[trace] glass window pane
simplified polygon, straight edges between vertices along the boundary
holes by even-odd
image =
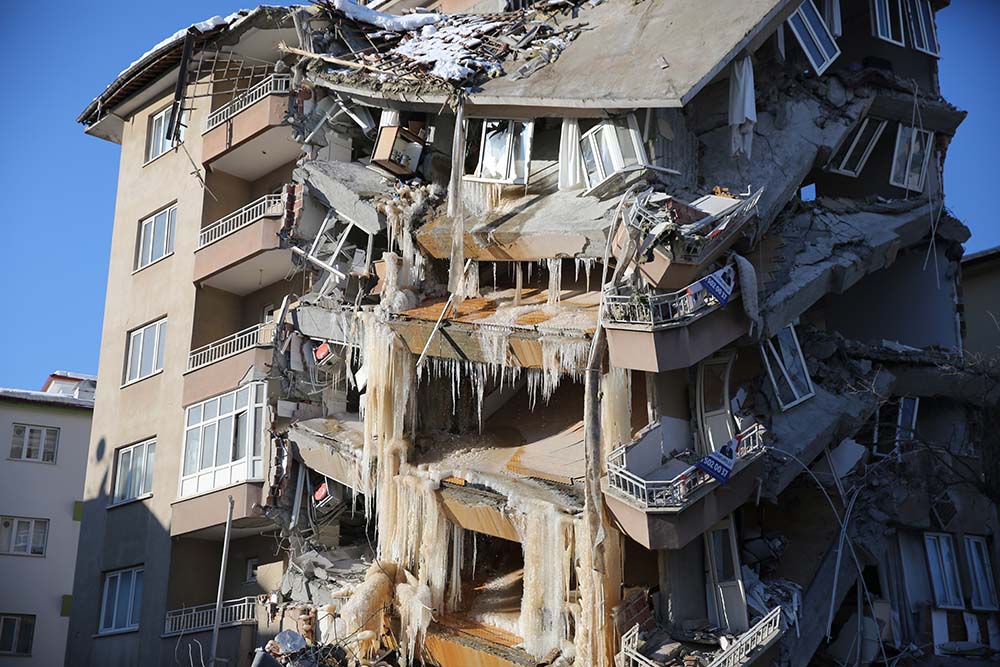
[[[54,462],[56,458],[56,454],[58,445],[59,429],[54,429],[50,428],[45,430],[44,445],[43,444],[42,460],[46,462]]]
[[[220,466],[229,463],[232,449],[233,427],[233,416],[230,415],[219,420],[218,425],[218,443],[215,454],[215,465]]]
[[[248,427],[249,413],[244,411],[237,414],[235,425],[235,430],[233,438],[233,448],[232,461],[238,461],[244,458],[246,454],[246,440],[249,434]]]
[[[611,147],[611,143],[614,139],[613,128],[607,124],[602,124],[595,137],[598,144],[598,156],[602,166],[603,171],[606,176],[614,173],[617,169],[615,162],[615,158]]]
[[[513,132],[511,169],[510,178],[512,179],[525,180],[527,177],[528,163],[528,142],[530,133],[525,123],[521,122],[513,122]]]
[[[810,0],[808,0],[801,5],[801,10],[806,20],[812,28],[822,48],[826,55],[825,60],[831,59],[837,52],[837,47],[833,40],[825,23],[813,4]]]
[[[25,454],[25,458],[35,460],[39,459],[40,455],[40,449],[42,433],[42,430],[36,427],[28,427],[27,448]]]
[[[141,609],[143,585],[143,570],[138,570],[135,574],[134,579],[131,614],[129,620],[129,627],[138,627]]]
[[[153,117],[149,138],[149,146],[147,152],[147,159],[151,159],[159,154],[158,145],[159,147],[159,136],[162,132],[162,116],[157,115]]]
[[[920,18],[918,15],[918,8],[919,0],[907,0],[909,7],[909,13],[911,28],[911,38],[915,47],[919,49],[926,49],[927,47],[921,27]]]
[[[235,394],[229,393],[220,397],[219,414],[224,415],[233,412],[234,406]]]
[[[141,226],[140,251],[139,267],[149,264],[152,260],[152,242],[153,232],[152,228],[153,224],[152,221],[145,221]]]
[[[154,217],[153,226],[151,260],[159,259],[165,254],[165,250],[167,227],[167,212],[161,212]]]
[[[13,429],[10,454],[10,458],[18,459],[22,458],[26,429],[23,425],[14,425]]]
[[[176,207],[171,207],[168,212],[168,216],[167,237],[165,251],[168,254],[174,251],[174,240],[176,224]]]
[[[21,616],[17,637],[17,644],[14,652],[25,655],[30,654],[33,641],[33,636],[35,621],[34,617],[26,616]]]
[[[146,448],[146,452],[145,469],[143,475],[143,482],[141,490],[141,494],[148,494],[152,492],[152,484],[155,454],[155,443],[149,443]]]
[[[886,38],[890,37],[888,25],[888,4],[889,0],[876,0],[876,16],[877,34],[882,37]]]
[[[115,619],[114,629],[120,629],[126,627],[129,614],[129,607],[131,599],[133,572],[132,570],[120,572],[119,577],[118,594],[116,598]]]
[[[627,167],[638,165],[639,161],[632,138],[632,134],[627,117],[619,117],[613,120],[614,130],[620,149],[623,159],[624,166]]]
[[[155,328],[151,326],[143,330],[139,371],[139,376],[144,377],[149,375],[153,372],[155,347]]]
[[[213,419],[218,415],[218,399],[212,399],[204,404],[204,415],[203,419],[206,421]]]
[[[3,517],[0,523],[0,553],[8,553],[11,551],[13,532],[14,534],[14,520],[9,517]]]
[[[203,427],[202,446],[201,451],[200,470],[204,470],[213,467],[215,458],[215,444],[216,428],[217,424],[213,423]]]
[[[132,333],[130,339],[129,362],[127,376],[128,381],[138,378],[139,374],[142,338],[142,331]]]
[[[257,384],[255,388],[255,401],[258,403],[262,403],[264,400],[264,391],[265,387],[264,384]]]
[[[250,388],[246,387],[239,390],[236,394],[235,409],[240,410],[246,408],[248,404],[248,401]]]
[[[157,344],[156,355],[156,361],[154,370],[160,370],[163,368],[164,354],[166,342],[166,329],[167,323],[164,321],[158,325],[158,334],[156,340]]]
[[[599,183],[602,179],[597,163],[595,154],[590,136],[582,138],[580,143],[581,151],[585,169],[588,176],[590,187],[592,187]]]
[[[716,575],[719,582],[731,581],[735,579],[735,572],[731,549],[728,529],[712,530],[712,545],[714,558],[717,570]]]
[[[923,21],[925,36],[925,40],[928,50],[935,54],[939,53],[939,49],[936,38],[934,26],[934,19],[929,0],[918,0]]]
[[[253,435],[253,444],[252,455],[256,457],[261,456],[261,450],[262,434],[264,429],[263,416],[263,407],[257,407],[254,412]]]
[[[923,190],[923,183],[924,169],[927,159],[931,137],[930,133],[918,130],[915,135],[913,141],[913,148],[912,159],[909,164],[909,168],[907,184],[908,189],[918,191]]]
[[[133,449],[133,453],[128,489],[129,498],[133,498],[137,497],[141,494],[142,476],[145,466],[145,448],[140,446]]]
[[[42,520],[35,520],[31,548],[31,553],[35,555],[44,555],[47,543],[47,537],[48,521]]]
[[[120,501],[126,499],[129,487],[129,480],[131,465],[132,450],[125,450],[120,453],[119,458],[118,476],[117,480],[116,489],[115,500]]]
[[[117,599],[118,581],[118,574],[107,575],[106,582],[103,615],[101,626],[102,629],[114,629],[114,620],[115,600]]]
[[[508,179],[508,146],[510,139],[510,121],[504,120],[487,120],[485,125],[481,164],[480,177],[502,180]]]
[[[807,28],[800,12],[796,12],[788,19],[795,30],[796,35],[803,49],[807,54],[815,67],[819,68],[825,63],[826,59],[818,46],[811,36]]]
[[[19,553],[24,554],[28,553],[31,533],[31,522],[28,520],[15,520],[15,532],[13,553]]]
[[[797,395],[802,396],[810,392],[808,375],[801,358],[792,327],[788,326],[781,330],[776,337],[777,341],[776,348],[781,358],[781,362],[785,369]]]
[[[202,409],[202,404],[193,406],[187,410],[187,425],[191,426],[201,421]]]
[[[13,651],[14,645],[15,629],[17,622],[16,618],[8,617],[4,617],[0,626],[0,651],[10,652]]]
[[[709,413],[716,412],[725,409],[725,377],[727,364],[713,364],[704,364],[702,374],[702,387],[704,412]]]
[[[199,437],[201,430],[198,426],[187,431],[186,437],[183,470],[183,475],[187,476],[197,472],[198,468],[199,442]]]

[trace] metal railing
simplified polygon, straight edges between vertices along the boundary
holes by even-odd
[[[666,293],[633,292],[628,294],[616,294],[609,290],[604,296],[605,323],[646,328],[652,328],[678,325],[691,316],[706,314],[722,304],[711,292],[695,282],[687,287],[674,292]],[[733,294],[737,291],[734,265],[730,264],[725,269],[722,278],[734,285]]]
[[[209,114],[206,124],[206,132],[220,125],[236,115],[241,111],[267,96],[274,94],[283,94],[291,91],[291,75],[285,74],[272,74],[232,100]]]
[[[781,607],[779,606],[773,609],[731,645],[714,658],[708,667],[738,667],[747,663],[749,659],[756,657],[754,653],[767,645],[782,632],[781,625]]]
[[[197,632],[212,629],[215,618],[215,603],[210,603],[193,607],[189,607],[168,611],[166,615],[164,634],[170,635],[175,634]],[[247,597],[223,602],[220,612],[220,626],[229,626],[252,622],[256,622],[257,601],[255,596]]]
[[[619,652],[616,656],[616,667],[659,667],[657,664],[641,654],[638,649],[638,643],[639,625],[637,624],[623,634],[621,638],[621,648]]]
[[[255,325],[214,342],[191,351],[189,357],[187,370],[189,371],[209,365],[228,357],[256,347],[266,347],[272,344],[276,325],[272,322],[266,322]]]
[[[692,492],[715,479],[711,475],[692,465],[670,480],[656,481],[646,480],[627,469],[627,450],[634,445],[631,443],[617,448],[607,456],[607,464],[609,488],[626,496],[645,509],[674,508],[682,506],[688,499]],[[755,424],[737,435],[736,462],[747,460],[763,452],[763,441],[764,427],[759,424]]]
[[[221,219],[216,221],[202,229],[199,236],[198,246],[199,250],[214,242],[219,240],[264,217],[277,216],[283,214],[283,196],[279,194],[269,194],[263,196]]]

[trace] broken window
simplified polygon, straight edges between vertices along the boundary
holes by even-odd
[[[831,172],[858,178],[887,124],[886,120],[866,117],[854,132],[848,138],[830,161],[829,168]]]
[[[873,33],[881,39],[900,46],[905,46],[903,27],[903,0],[872,0],[872,21]]]
[[[45,556],[49,521],[45,519],[4,516],[0,520],[0,553],[18,555]]]
[[[580,145],[588,191],[594,190],[617,174],[647,167],[649,164],[634,114],[628,115],[602,121],[583,135],[580,141]]]
[[[187,409],[184,457],[181,478],[181,497],[187,496],[250,479],[260,479],[263,473],[261,455],[264,424],[264,405],[265,399],[264,382],[252,384],[192,406]]]
[[[923,192],[924,185],[934,134],[929,131],[900,124],[898,128],[890,179],[890,184],[910,191]]]
[[[154,462],[155,458],[155,440],[148,440],[122,449],[118,451],[115,488],[113,502],[117,504],[151,494]]]
[[[255,583],[257,580],[257,574],[259,562],[259,558],[248,558],[246,562],[246,568],[245,583]]]
[[[815,395],[814,388],[803,358],[802,352],[793,325],[788,325],[772,338],[761,344],[761,352],[777,399],[783,412]]]
[[[35,615],[3,614],[0,617],[0,655],[13,655],[30,656],[32,648],[35,620]]]
[[[749,627],[745,592],[742,580],[734,527],[731,515],[717,524],[705,534],[705,545],[708,556],[709,573],[714,593],[709,599],[709,616],[713,623],[733,633],[745,632]]]
[[[13,423],[12,438],[9,458],[14,460],[37,461],[49,463],[54,463],[56,459],[60,430],[59,428]]]
[[[840,54],[840,50],[822,17],[811,0],[806,0],[789,16],[788,23],[817,75],[822,74]]]
[[[129,332],[126,374],[125,381],[127,383],[142,379],[162,370],[167,320],[165,318]]]
[[[936,605],[941,608],[964,609],[964,605],[956,556],[951,535],[943,533],[925,533],[924,537],[929,569]]]
[[[919,398],[915,397],[901,397],[899,405],[899,412],[897,421],[896,438],[896,446],[900,447],[913,442],[915,438],[917,417],[919,405]]]
[[[143,578],[144,568],[138,567],[106,573],[105,578],[99,629],[99,633],[104,634],[138,629],[142,598]]]
[[[983,536],[965,536],[965,543],[970,579],[972,586],[972,605],[973,609],[984,611],[994,611],[1000,608],[987,541]]]
[[[172,112],[172,106],[157,113],[149,118],[146,157],[147,163],[183,141],[185,119],[182,113],[177,131],[178,141],[173,141],[168,137],[167,132]]]
[[[477,132],[479,137],[478,154],[470,154],[470,159],[474,159],[474,165],[467,161],[467,176],[484,181],[514,184],[526,184],[528,180],[534,122],[502,119],[486,119],[478,122],[474,121],[470,122],[470,133]],[[470,142],[470,146],[476,146]]]
[[[907,0],[907,10],[913,47],[919,51],[935,56],[939,56],[939,46],[936,35],[936,28],[934,22],[934,15],[929,0]]]
[[[736,436],[736,429],[730,410],[729,378],[735,356],[730,354],[702,362],[698,368],[698,385],[697,404],[699,416],[703,455],[719,450]]]
[[[139,236],[135,268],[138,270],[163,258],[173,253],[176,218],[176,206],[172,206],[143,220],[139,224]]]

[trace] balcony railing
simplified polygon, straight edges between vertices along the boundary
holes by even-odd
[[[607,457],[609,488],[626,496],[644,509],[676,508],[684,505],[694,491],[714,480],[712,476],[692,465],[671,480],[657,481],[649,481],[630,471],[626,468],[627,452],[632,443],[615,448]],[[763,435],[765,431],[760,424],[755,424],[737,435],[736,463],[755,457],[763,451]]]
[[[231,234],[253,223],[262,218],[272,216],[280,216],[284,211],[282,194],[268,194],[250,203],[221,219],[216,221],[202,229],[199,236],[198,248],[199,250],[214,242]]]
[[[616,658],[616,667],[659,667],[657,664],[641,654],[638,649],[638,642],[639,626],[637,623],[633,628],[627,631],[622,635],[621,642],[621,648]]]
[[[662,328],[681,325],[690,317],[703,315],[719,307],[721,303],[710,291],[701,285],[700,281],[680,290],[668,293],[653,293],[636,291],[628,294],[617,294],[612,291],[606,292],[604,296],[604,316],[607,324],[630,328]],[[735,268],[731,263],[718,275],[722,281],[735,286],[736,282]],[[737,292],[734,286],[733,293]]]
[[[215,603],[211,603],[194,607],[189,607],[168,611],[166,615],[164,634],[168,635],[198,632],[212,629],[215,621]],[[224,601],[220,611],[220,626],[224,627],[257,621],[256,612],[257,602],[255,597],[251,596],[234,600]]]
[[[206,125],[206,132],[220,125],[263,98],[273,94],[281,94],[291,92],[291,75],[285,74],[273,74],[253,86],[244,93],[234,98],[230,102],[209,114]]]
[[[781,623],[781,606],[773,609],[732,644],[710,662],[708,667],[739,667],[746,664],[752,659],[756,657],[755,652],[767,646],[782,632]]]
[[[187,371],[191,371],[215,363],[223,359],[256,347],[266,347],[272,345],[276,325],[272,321],[258,324],[194,350],[190,351]]]

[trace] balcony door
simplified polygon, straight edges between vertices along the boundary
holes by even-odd
[[[716,524],[704,535],[706,556],[709,572],[707,598],[710,621],[718,627],[727,629],[730,633],[738,634],[749,630],[749,622],[746,603],[746,597],[741,575],[741,568],[732,516],[731,515]]]
[[[706,455],[719,449],[736,437],[736,426],[730,410],[730,376],[735,354],[731,353],[704,361],[698,366],[697,387],[697,403],[702,454]]]

